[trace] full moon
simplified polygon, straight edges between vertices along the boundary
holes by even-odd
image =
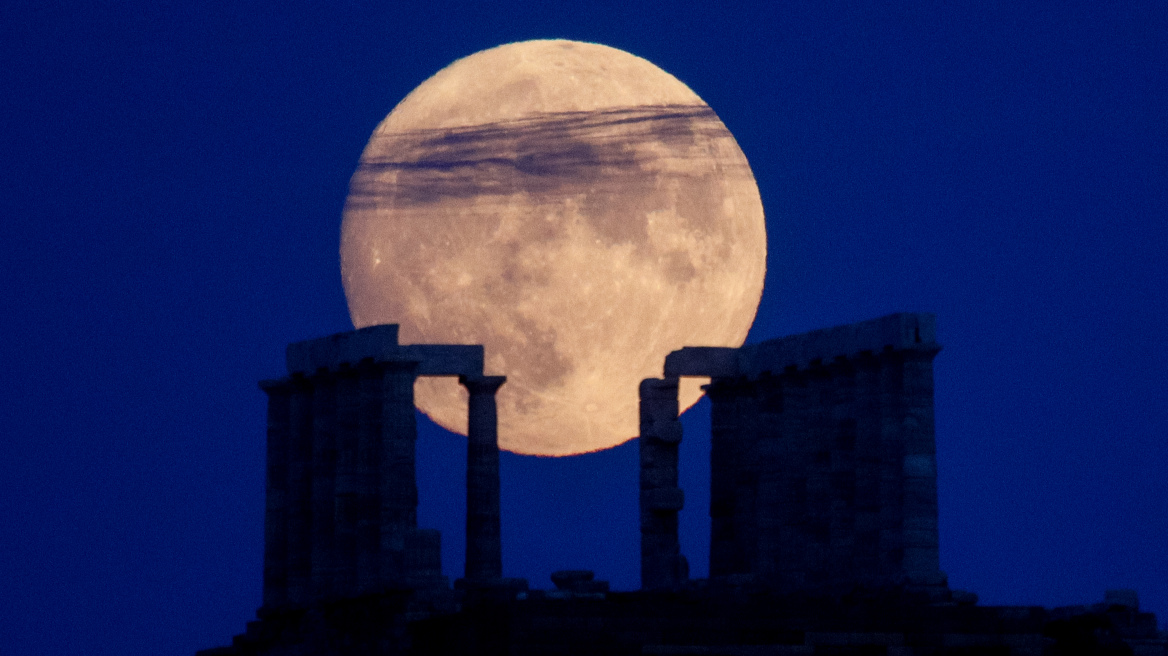
[[[558,456],[608,449],[638,435],[638,382],[661,376],[665,354],[687,345],[741,346],[753,321],[763,287],[767,249],[763,212],[754,176],[734,138],[708,105],[682,82],[642,58],[604,45],[558,40],[540,40],[503,45],[457,60],[417,87],[376,127],[352,179],[341,228],[341,271],[350,314],[355,327],[397,322],[401,343],[484,344],[486,373],[508,377],[497,394],[500,447],[515,453]],[[437,423],[455,432],[466,433],[466,393],[454,378],[420,378],[414,387],[417,406]],[[684,410],[699,399],[701,380],[683,379],[679,402]]]

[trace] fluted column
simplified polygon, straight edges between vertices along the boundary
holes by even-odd
[[[856,447],[857,435],[855,369],[847,358],[839,357],[827,368],[831,375],[831,465],[830,550],[829,579],[839,583],[852,584],[857,582],[856,555]]]
[[[741,441],[744,417],[740,411],[741,381],[725,378],[716,378],[704,388],[711,401],[711,434],[710,513],[711,521],[710,554],[710,577],[747,573],[748,564],[743,562],[742,542],[750,528],[740,525],[745,513],[740,503],[738,479],[741,473]]]
[[[640,383],[640,512],[642,589],[672,588],[688,578],[688,565],[680,550],[678,535],[678,512],[684,505],[683,491],[678,487],[678,449],[682,436],[681,424],[678,420],[678,378],[646,379]]]
[[[809,492],[808,480],[814,453],[808,414],[810,392],[806,374],[790,366],[779,378],[782,386],[783,402],[779,431],[782,435],[785,459],[781,481],[783,506],[777,539],[780,559],[777,565],[777,578],[784,589],[796,589],[808,586],[809,555],[810,543],[808,538]]]
[[[855,566],[859,582],[868,585],[878,585],[882,582],[880,562],[882,454],[881,445],[882,416],[880,382],[880,360],[870,352],[864,352],[853,358],[856,401],[856,486],[855,491],[856,507],[854,535],[856,546]]]
[[[470,581],[498,580],[502,575],[502,550],[501,539],[499,453],[497,437],[497,414],[495,394],[506,378],[502,376],[486,376],[470,377],[462,376],[460,381],[469,391],[467,467],[466,544],[465,578]]]
[[[940,569],[934,418],[933,360],[940,347],[927,347],[906,350],[903,357],[902,390],[904,405],[900,423],[904,438],[904,456],[902,468],[904,478],[903,507],[903,569],[910,583],[927,586],[945,586],[946,580]]]
[[[288,467],[290,420],[290,401],[291,387],[286,379],[260,382],[260,387],[268,395],[266,454],[266,487],[264,561],[263,578],[263,607],[272,608],[286,604],[288,600]]]
[[[334,594],[336,558],[335,510],[336,418],[335,378],[330,373],[322,372],[313,377],[314,388],[312,406],[312,481],[311,485],[312,525],[312,553],[311,578],[314,595],[318,598]]]
[[[357,525],[359,513],[358,508],[358,445],[360,430],[361,395],[359,374],[347,364],[342,364],[336,378],[336,432],[335,439],[337,450],[335,477],[335,547],[336,565],[334,587],[336,594],[347,596],[354,594],[357,588]]]
[[[903,394],[903,375],[902,356],[899,352],[887,351],[880,354],[880,368],[879,372],[881,433],[880,532],[880,566],[881,578],[888,583],[897,584],[904,583],[903,557],[904,553],[903,514],[904,490],[904,466],[905,444],[902,426],[905,409]]]
[[[388,362],[384,364],[382,379],[381,450],[380,485],[379,578],[383,585],[402,585],[405,581],[405,543],[407,535],[417,528],[417,496],[415,460],[416,430],[413,389],[417,374],[417,362]]]
[[[806,551],[806,583],[809,588],[818,588],[827,582],[832,566],[830,549],[831,527],[831,512],[833,497],[831,467],[831,455],[834,432],[831,422],[832,392],[832,381],[826,367],[819,362],[814,362],[803,372],[807,387],[806,420],[809,455],[806,465],[807,481],[805,527]]]
[[[370,363],[365,363],[359,369],[359,404],[357,451],[357,501],[356,542],[357,592],[367,593],[376,591],[380,584],[379,570],[380,566],[380,480],[382,425],[382,374],[380,368]]]
[[[299,375],[293,375],[289,405],[290,426],[289,431],[287,529],[288,533],[287,553],[288,571],[287,586],[289,603],[306,604],[311,598],[312,526],[312,444],[313,430],[312,407],[312,388],[307,379]]]
[[[790,538],[788,532],[789,522],[787,516],[792,510],[789,494],[790,439],[783,432],[783,414],[786,405],[781,378],[766,372],[758,379],[757,388],[759,414],[758,421],[758,437],[753,455],[756,461],[757,477],[754,525],[756,547],[755,558],[751,571],[770,583],[783,586],[782,568],[789,565],[789,554],[784,553],[784,540]]]

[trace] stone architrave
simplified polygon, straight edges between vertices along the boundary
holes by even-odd
[[[469,392],[468,412],[466,549],[465,576],[466,581],[487,581],[500,579],[502,575],[502,545],[501,541],[499,452],[497,436],[497,414],[495,394],[506,378],[502,376],[461,376],[460,382]]]

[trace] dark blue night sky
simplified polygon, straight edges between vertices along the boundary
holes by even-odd
[[[184,654],[230,641],[260,603],[265,401],[255,381],[281,373],[285,343],[350,329],[338,264],[340,213],[357,159],[374,126],[417,84],[458,57],[506,42],[540,37],[597,41],[643,56],[687,83],[720,115],[752,163],[767,214],[770,254],[766,287],[751,341],[903,311],[935,311],[943,350],[935,362],[942,563],[953,587],[978,592],[983,603],[1059,605],[1100,601],[1106,588],[1136,587],[1144,607],[1168,618],[1168,4],[972,2],[966,9],[896,3],[762,4],[739,10],[672,3],[574,3],[562,9],[511,4],[379,3],[51,3],[8,0],[0,17],[0,308],[0,447],[0,654]],[[555,568],[591,568],[619,589],[637,586],[636,443],[565,460],[507,456],[502,461],[505,573],[547,588]],[[424,422],[419,435],[420,523],[443,530],[445,574],[461,574],[465,448],[461,439]],[[708,414],[704,402],[685,416],[683,546],[698,577],[706,574]]]

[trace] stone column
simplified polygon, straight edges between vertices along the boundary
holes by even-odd
[[[640,508],[642,589],[673,588],[688,578],[688,564],[679,549],[677,514],[684,504],[683,492],[678,486],[678,449],[682,436],[681,425],[678,419],[678,378],[646,379],[640,385]]]
[[[764,581],[781,587],[783,583],[780,575],[781,569],[789,559],[782,549],[788,526],[787,515],[792,509],[787,496],[789,489],[790,441],[783,433],[783,415],[786,404],[781,379],[765,371],[756,382],[758,402],[758,435],[753,456],[756,460],[757,478],[754,526],[755,540],[755,559],[751,571]]]
[[[757,381],[739,378],[734,385],[735,397],[734,408],[738,416],[733,437],[733,459],[736,463],[737,475],[733,477],[734,511],[734,559],[736,572],[744,574],[755,574],[758,560],[758,516],[757,511],[759,472],[758,456],[760,407]]]
[[[395,586],[405,585],[405,542],[407,535],[417,528],[417,494],[415,461],[416,429],[413,388],[417,375],[417,362],[386,362],[382,371],[381,456],[380,479],[379,576],[381,584]]]
[[[805,406],[807,421],[809,457],[806,463],[807,487],[804,532],[806,543],[805,557],[807,582],[809,589],[820,589],[829,579],[832,566],[830,549],[832,503],[833,499],[831,459],[835,431],[831,421],[831,410],[833,403],[832,381],[826,367],[817,361],[807,368],[804,375],[807,385],[807,402]]]
[[[880,360],[870,352],[863,352],[853,359],[856,402],[856,495],[854,537],[856,546],[855,564],[858,580],[865,585],[876,586],[882,582],[880,562],[882,453],[881,440],[882,415],[880,381]]]
[[[467,463],[466,544],[465,579],[469,581],[482,581],[498,579],[502,577],[502,546],[501,542],[499,452],[497,438],[497,418],[495,393],[506,380],[504,376],[485,376],[471,377],[461,376],[460,381],[469,391],[469,400]]]
[[[291,392],[289,403],[288,509],[287,520],[288,548],[288,602],[295,604],[306,604],[311,598],[312,528],[312,443],[313,431],[312,402],[313,392],[309,381],[301,375],[293,375],[291,383]]]
[[[313,377],[314,389],[312,405],[312,482],[311,489],[312,521],[311,578],[314,595],[318,598],[334,595],[336,562],[335,521],[336,413],[335,378],[331,373],[322,371]]]
[[[711,402],[711,433],[710,514],[711,520],[710,553],[710,577],[723,576],[742,572],[737,556],[737,533],[735,525],[736,508],[735,499],[735,477],[738,472],[736,449],[739,417],[736,406],[736,397],[732,380],[714,378],[704,389]]]
[[[759,557],[758,510],[760,471],[757,460],[757,451],[760,447],[759,431],[760,407],[759,383],[741,378],[715,378],[705,389],[711,400],[711,541],[710,570],[711,576],[755,573]]]
[[[881,579],[887,584],[899,585],[905,583],[903,564],[904,549],[903,520],[905,443],[902,429],[905,410],[903,395],[903,364],[901,354],[887,349],[879,355],[880,365],[879,376],[881,417],[880,546],[880,567]]]
[[[288,465],[290,428],[290,403],[291,387],[286,379],[260,382],[260,388],[268,395],[266,452],[266,494],[263,584],[263,606],[268,609],[285,605],[288,601]]]
[[[855,521],[856,517],[856,447],[857,435],[855,370],[848,358],[840,356],[827,368],[831,376],[832,402],[830,407],[831,433],[830,438],[832,442],[830,470],[832,493],[830,511],[830,581],[851,586],[857,582]]]
[[[779,377],[782,386],[783,410],[780,420],[780,431],[783,437],[785,460],[782,478],[782,504],[784,508],[778,535],[778,551],[780,559],[777,565],[777,578],[780,588],[785,590],[798,589],[807,586],[808,556],[809,545],[807,533],[808,505],[808,474],[813,452],[813,441],[810,435],[808,415],[809,391],[806,375],[791,365]]]
[[[903,473],[904,479],[903,514],[903,564],[904,572],[910,584],[941,589],[947,585],[946,578],[940,570],[934,417],[933,359],[940,349],[936,345],[905,350],[903,356],[902,390],[904,405],[900,423],[904,441]]]
[[[357,442],[357,498],[356,543],[357,591],[362,594],[374,592],[379,588],[380,546],[380,478],[382,427],[381,423],[382,403],[382,374],[380,368],[368,362],[359,366],[359,430]]]
[[[347,364],[342,364],[336,378],[336,443],[337,451],[335,481],[335,544],[336,566],[335,593],[342,596],[351,596],[357,591],[357,524],[359,515],[358,504],[358,445],[360,434],[361,393],[359,373]]]

